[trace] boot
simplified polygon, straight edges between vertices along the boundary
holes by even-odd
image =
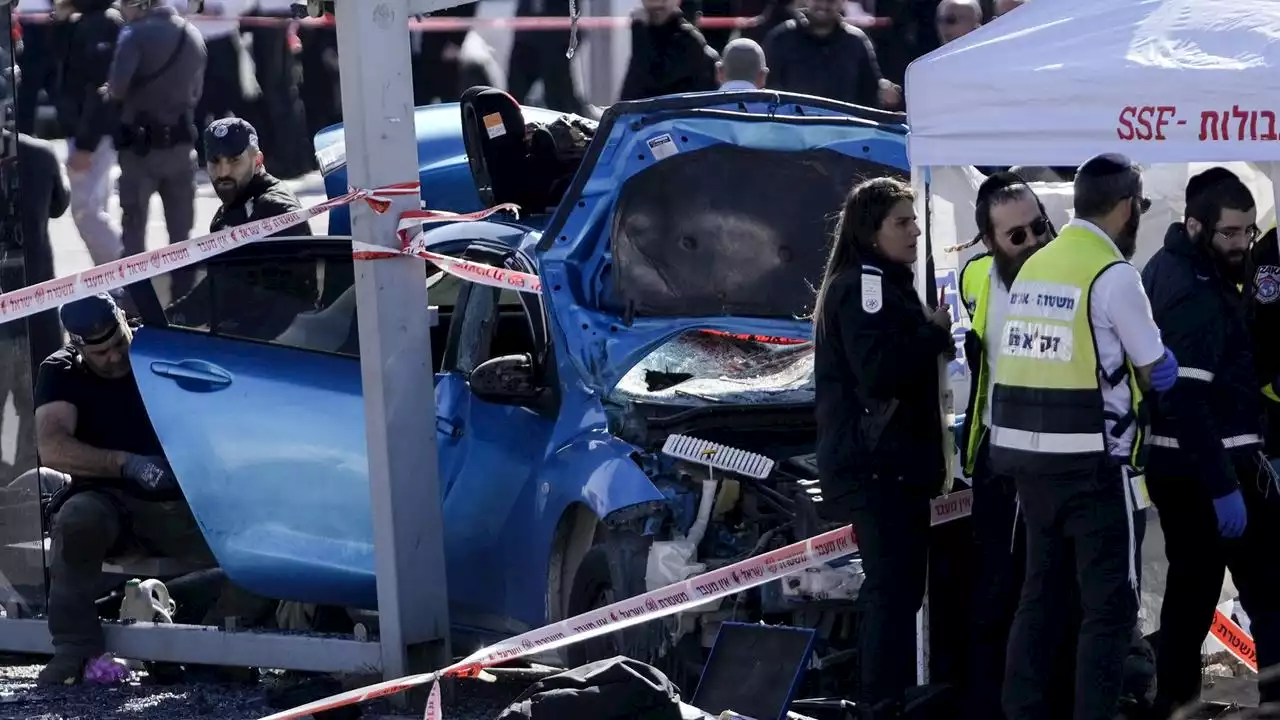
[[[44,667],[37,676],[37,684],[43,686],[75,685],[82,682],[86,663],[86,658],[74,655],[55,655]]]

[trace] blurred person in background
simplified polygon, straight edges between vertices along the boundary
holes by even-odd
[[[167,6],[158,6],[155,0],[122,0],[122,11],[128,24],[121,33],[105,90],[120,106],[120,123],[117,138],[120,166],[119,193],[123,216],[122,239],[126,256],[144,251],[151,197],[158,193],[162,201],[170,244],[188,240],[195,219],[196,163],[194,112],[200,97],[207,58],[205,44],[198,30]],[[179,271],[172,276],[176,292],[183,292],[190,276]]]
[[[245,117],[248,100],[257,98],[246,98],[243,66],[246,55],[241,37],[239,19],[249,8],[250,0],[205,0],[197,13],[191,14],[189,0],[166,0],[180,14],[189,15],[189,21],[199,32],[205,44],[208,59],[198,103],[195,112],[195,124],[199,128],[216,119],[231,116]]]
[[[418,50],[414,55],[413,71],[415,103],[420,106],[437,103],[457,102],[462,95],[461,66],[462,49],[470,30],[445,30],[433,29],[419,32],[417,40]],[[469,2],[432,13],[431,17],[471,19],[476,16],[479,6],[478,2]]]
[[[271,24],[256,24],[248,29],[258,85],[261,89],[259,113],[264,145],[273,147],[273,168],[279,177],[294,178],[309,172],[314,166],[314,155],[305,125],[297,80],[297,64],[289,40],[289,24],[292,20],[292,0],[257,0],[253,14],[272,20]]]
[[[671,94],[716,90],[715,69],[719,56],[707,43],[701,32],[688,21],[680,9],[680,0],[643,0],[642,5],[631,13],[631,54],[619,99],[623,101],[649,98]]]
[[[72,218],[94,264],[99,265],[119,258],[123,250],[120,227],[107,209],[113,190],[111,175],[118,158],[114,138],[119,122],[116,107],[99,91],[107,81],[124,19],[111,0],[59,0],[56,13],[65,20],[74,12],[80,15],[64,27],[65,52],[59,92],[55,95],[60,123],[67,138],[68,155],[67,166],[70,188]]]
[[[20,0],[17,4],[17,12],[23,15],[32,15],[32,19],[21,22],[21,48],[17,61],[22,70],[24,80],[18,89],[16,101],[16,131],[29,135],[35,135],[39,94],[43,89],[51,102],[55,101],[62,54],[59,50],[59,36],[63,31],[61,19],[53,16],[54,0]],[[39,20],[34,15],[44,15]]]
[[[321,129],[342,121],[336,31],[333,24],[303,24],[297,32],[301,47],[297,58],[303,70],[300,92],[303,105],[308,139],[313,138]],[[420,105],[418,86],[419,76],[415,62],[414,78],[415,86],[415,105]],[[324,19],[332,21],[332,14],[327,12]]]
[[[882,77],[875,50],[866,34],[843,20],[842,0],[808,0],[803,17],[789,21],[773,30],[765,43],[765,51],[771,65],[769,88],[816,96],[872,108],[894,109],[901,103],[901,91]]]
[[[537,81],[542,80],[546,108],[576,114],[583,114],[585,105],[575,84],[570,61],[566,56],[570,35],[569,30],[525,30],[514,33],[508,68],[508,90],[518,103],[525,103],[531,88]],[[519,0],[516,11],[517,17],[541,17],[566,18],[570,13],[570,0]],[[579,30],[579,43],[584,39],[584,33]]]
[[[977,0],[941,0],[937,6],[936,17],[937,31],[941,44],[945,45],[975,30],[983,24],[984,20],[983,10]]]
[[[726,44],[722,60],[716,64],[718,80],[722,91],[762,89],[765,85],[769,71],[763,49],[754,41],[743,37]]]
[[[902,640],[914,636],[916,612],[921,608],[927,579],[930,500],[942,488],[946,473],[939,398],[939,359],[956,357],[949,307],[925,308],[915,290],[912,270],[920,234],[911,187],[891,178],[877,178],[856,186],[846,200],[813,312],[818,435],[817,456],[823,500],[819,508],[825,520],[854,524],[866,577],[860,591],[859,649],[861,670],[860,719],[875,720],[903,717],[907,691],[916,685],[916,644]]]
[[[763,46],[770,32],[775,28],[791,20],[800,20],[803,16],[798,7],[800,3],[796,0],[743,0],[742,4],[749,8],[755,8],[747,14],[754,19],[754,23],[749,27],[740,30],[740,37],[751,39]]]
[[[1025,4],[1028,0],[995,0],[993,6],[993,17],[999,17]]]

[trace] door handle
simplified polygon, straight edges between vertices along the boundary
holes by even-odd
[[[156,361],[151,364],[151,370],[154,374],[180,381],[195,382],[221,387],[231,384],[233,378],[230,373],[217,366],[206,362],[195,360],[185,360],[178,362]]]
[[[438,416],[436,420],[437,433],[450,438],[457,438],[462,436],[463,432],[460,419],[451,419]]]

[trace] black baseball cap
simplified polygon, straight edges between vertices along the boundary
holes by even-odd
[[[248,122],[240,118],[231,117],[215,120],[204,131],[203,140],[206,158],[211,159],[219,157],[236,157],[250,147],[259,148],[259,137],[255,128]]]
[[[112,297],[107,294],[97,294],[63,305],[59,310],[60,319],[73,344],[80,346],[91,345],[104,342],[111,338],[120,328],[119,308]]]

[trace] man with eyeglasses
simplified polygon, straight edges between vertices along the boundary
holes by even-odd
[[[1135,252],[1140,218],[1150,205],[1143,197],[1141,170],[1122,154],[1096,155],[1079,167],[1074,180],[1074,218],[1056,238],[1025,260],[1011,288],[994,370],[989,458],[991,472],[1014,477],[1026,535],[1026,577],[1010,634],[1003,695],[1004,714],[1011,720],[1038,720],[1054,715],[1052,691],[1058,658],[1068,644],[1062,621],[1073,613],[1073,583],[1077,589],[1081,621],[1076,644],[1073,717],[1077,720],[1113,720],[1118,707],[1138,604],[1133,515],[1140,457],[1144,391],[1166,392],[1177,380],[1177,361],[1162,343],[1137,271],[1128,261]]]
[[[937,5],[936,18],[936,27],[939,39],[942,45],[949,43],[975,30],[983,24],[984,18],[984,13],[978,0],[943,0]]]
[[[1024,262],[1054,237],[1055,232],[1039,199],[1023,179],[1008,171],[990,175],[979,188],[974,209],[979,236],[987,251],[969,260],[960,273],[960,293],[971,320],[971,328],[965,335],[965,354],[970,370],[970,395],[965,417],[961,457],[965,476],[970,478],[974,496],[973,517],[975,568],[970,661],[968,671],[969,712],[975,717],[1001,718],[1000,697],[1007,639],[1022,581],[1021,554],[1015,546],[1016,496],[1014,478],[992,472],[988,462],[992,383],[995,361],[1000,355],[1001,331],[1009,300],[1009,290]]]
[[[1280,544],[1280,486],[1262,451],[1263,412],[1257,388],[1246,302],[1239,288],[1247,276],[1250,244],[1258,237],[1257,211],[1251,191],[1231,172],[1219,166],[1192,177],[1187,187],[1185,221],[1169,226],[1163,246],[1144,268],[1143,279],[1166,344],[1180,357],[1179,383],[1152,403],[1147,487],[1160,515],[1169,566],[1157,649],[1157,691],[1153,717],[1163,718],[1199,698],[1201,687],[1201,647],[1222,587],[1225,568],[1229,567],[1255,637],[1260,670],[1280,661],[1280,581],[1275,578],[1273,553]],[[1280,687],[1264,682],[1260,689],[1262,704],[1280,702]]]

